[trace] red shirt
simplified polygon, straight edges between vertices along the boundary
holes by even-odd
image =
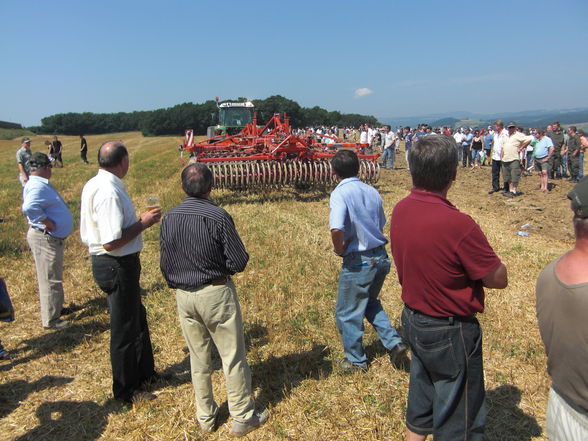
[[[501,262],[494,252],[480,228],[471,217],[461,212],[441,195],[420,190],[412,189],[410,194],[396,205],[392,213],[390,235],[392,252],[402,290],[402,299],[407,306],[428,315],[441,317],[454,316],[468,316],[484,310],[484,293],[481,279],[497,268]]]

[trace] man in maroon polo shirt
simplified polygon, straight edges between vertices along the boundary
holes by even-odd
[[[471,217],[462,213],[447,200],[447,193],[456,177],[458,162],[458,147],[453,138],[443,135],[433,135],[420,138],[410,151],[409,162],[414,187],[409,195],[397,204],[392,212],[390,236],[392,252],[402,290],[402,299],[406,305],[401,319],[412,353],[406,422],[407,426],[406,441],[424,441],[428,434],[434,434],[435,441],[482,440],[484,436],[485,416],[481,329],[475,314],[484,310],[484,287],[501,289],[507,286],[507,271],[489,244],[481,229]]]

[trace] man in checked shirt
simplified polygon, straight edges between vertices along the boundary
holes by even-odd
[[[195,163],[184,168],[181,177],[183,189],[188,196],[183,203],[171,210],[162,221],[160,239],[161,244],[160,267],[169,287],[175,289],[180,325],[189,349],[193,384],[195,392],[197,419],[203,432],[210,433],[216,429],[219,409],[214,399],[211,378],[211,349],[214,342],[221,357],[226,380],[229,410],[233,420],[231,433],[236,436],[242,436],[256,429],[268,420],[268,411],[257,412],[251,394],[251,375],[247,361],[242,318],[235,286],[230,276],[245,269],[249,257],[228,213],[209,200],[213,181],[212,173],[205,164]]]

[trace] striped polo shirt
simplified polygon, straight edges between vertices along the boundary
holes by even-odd
[[[169,287],[191,291],[216,279],[244,271],[249,257],[237,232],[232,218],[226,211],[207,199],[187,197],[184,202],[173,209],[164,217],[161,225],[160,242],[160,267]]]

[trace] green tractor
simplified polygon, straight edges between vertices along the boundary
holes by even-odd
[[[207,127],[207,138],[211,138],[222,135],[233,135],[239,133],[247,124],[251,124],[253,121],[254,106],[252,102],[248,101],[242,102],[225,102],[218,105],[218,99],[217,97],[218,117],[218,125]]]

